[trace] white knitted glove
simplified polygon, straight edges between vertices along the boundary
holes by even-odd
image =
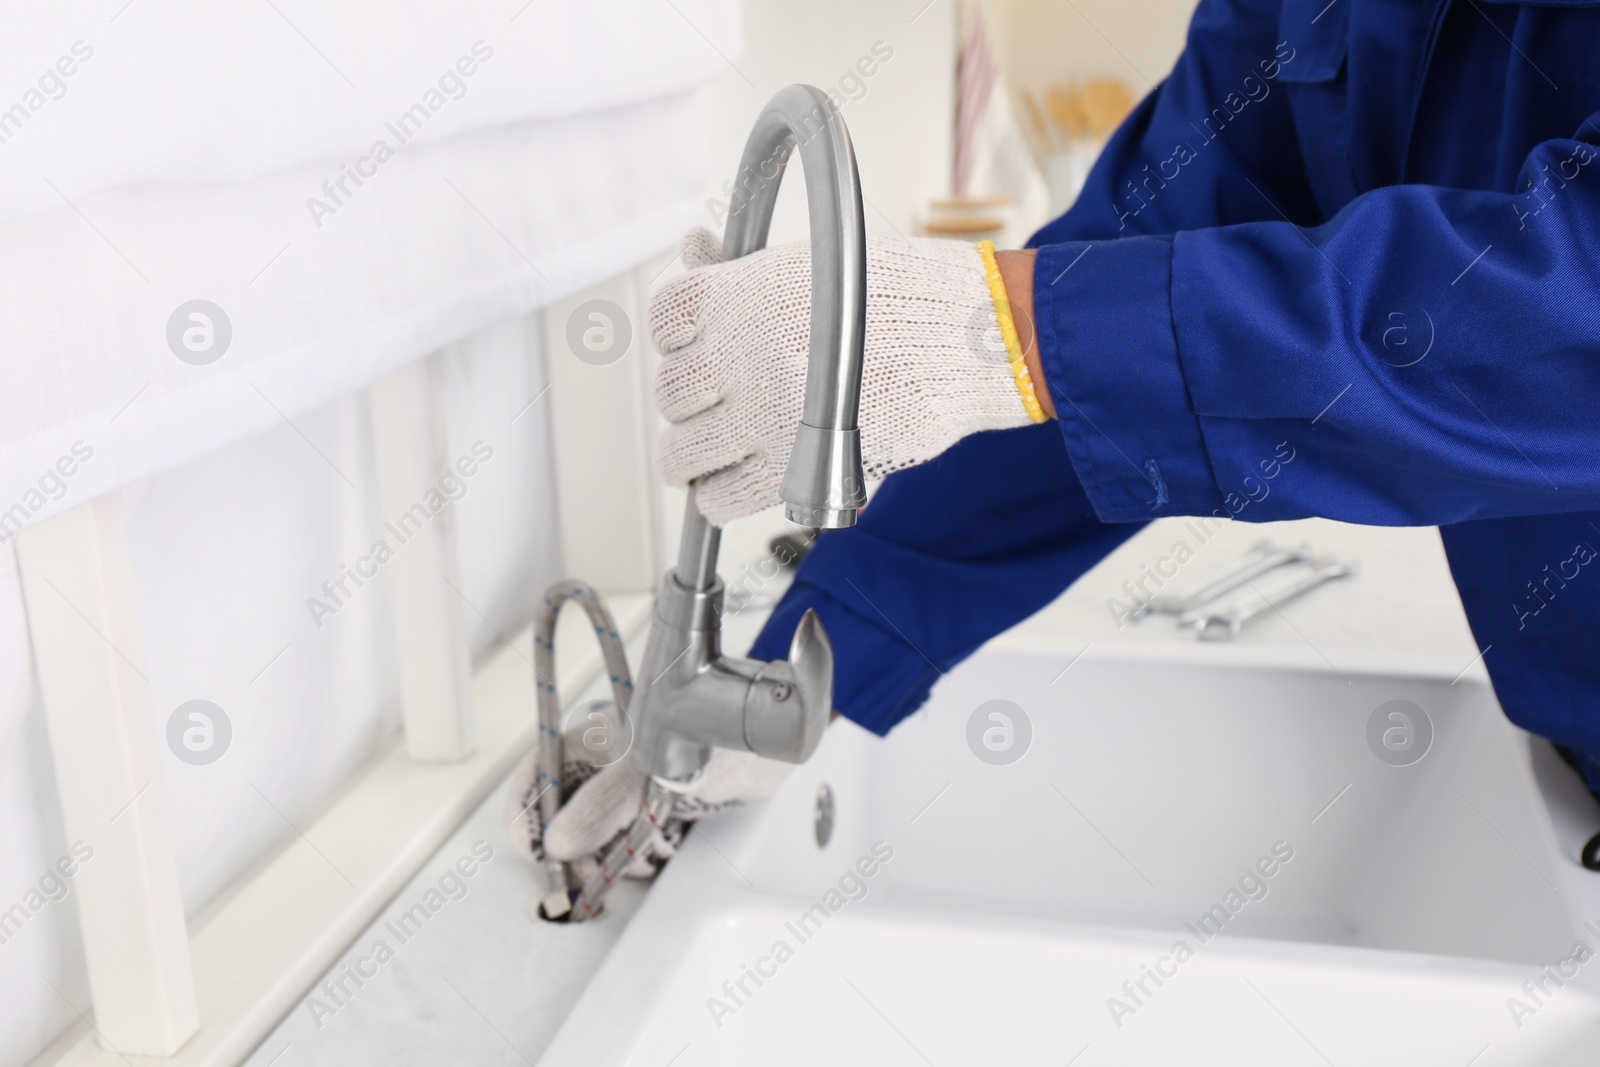
[[[599,866],[600,854],[611,841],[626,832],[642,809],[647,783],[626,757],[595,772],[570,765],[563,778],[582,779],[548,827],[541,831],[536,800],[537,773],[530,756],[514,780],[507,798],[513,844],[525,857],[538,861],[548,857],[571,863],[581,885]],[[671,814],[623,872],[633,877],[650,877],[673,855],[692,821],[725,808],[766,799],[779,787],[793,765],[747,753],[715,748],[704,771],[686,791],[676,794]]]
[[[657,405],[669,424],[659,443],[658,458],[663,478],[678,486],[699,478],[698,507],[718,526],[779,502],[779,489],[802,410],[809,343],[811,282],[809,244],[782,245],[724,263],[717,238],[700,228],[682,241],[686,273],[662,285],[651,300],[650,328],[663,358],[656,379]],[[865,350],[860,416],[864,468],[870,478],[927,462],[970,433],[1030,424],[1008,363],[980,253],[972,244],[944,240],[872,237],[868,239]]]

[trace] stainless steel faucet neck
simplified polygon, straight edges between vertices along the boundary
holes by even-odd
[[[807,383],[799,439],[789,461],[782,492],[791,522],[826,528],[852,525],[865,496],[859,446],[858,420],[864,346],[866,258],[863,206],[851,140],[836,108],[820,89],[796,84],[777,93],[757,120],[741,158],[722,248],[727,259],[742,257],[765,246],[781,179],[791,153],[798,149],[805,177],[811,238],[812,298]]]
[[[765,247],[780,184],[790,156],[798,151],[805,179],[811,239],[812,307],[805,399],[797,435],[780,492],[789,520],[808,527],[829,528],[851,527],[866,498],[858,426],[865,327],[866,251],[863,205],[852,143],[838,111],[823,91],[807,85],[791,85],[775,95],[757,119],[740,162],[723,242],[724,257],[738,258]]]
[[[686,504],[680,541],[678,562],[674,572],[675,579],[686,588],[697,591],[711,590],[717,580],[716,566],[720,547],[720,529],[714,525],[699,511],[694,499],[695,489],[691,486]]]
[[[796,84],[778,92],[758,117],[741,159],[722,249],[728,258],[742,257],[765,246],[781,179],[790,156],[798,152],[804,172],[811,230],[812,302],[805,402],[780,493],[789,520],[809,527],[834,528],[853,526],[866,499],[858,427],[865,321],[866,246],[862,200],[852,145],[839,113],[820,89]],[[721,655],[722,584],[715,573],[721,532],[699,511],[691,485],[676,568],[663,581],[636,698],[635,767],[654,777],[681,780],[697,774],[714,746],[752,751],[768,757],[801,762],[817,747],[831,710],[833,654],[820,620],[809,611],[797,629],[787,661],[767,663]]]

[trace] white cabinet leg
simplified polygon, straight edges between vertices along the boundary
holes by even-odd
[[[158,729],[151,698],[120,495],[113,492],[19,532],[16,544],[37,673],[47,721],[65,828],[79,866],[75,880],[96,1029],[103,1043],[126,1055],[172,1055],[197,1030],[198,1018],[187,935],[158,748]]]
[[[649,279],[628,271],[541,309],[557,496],[557,510],[565,573],[609,593],[653,592],[669,562],[659,553],[656,512],[660,494],[654,459],[656,418],[648,384],[653,371],[645,311]],[[680,520],[672,518],[674,533]]]
[[[451,466],[439,384],[439,354],[414,361],[371,386],[370,393],[382,511],[392,534],[404,538],[387,570],[391,574],[404,725],[408,755],[417,760],[447,762],[462,760],[473,752],[470,655],[461,596],[454,508],[447,502],[435,513],[429,508],[429,497],[440,498],[439,481]]]

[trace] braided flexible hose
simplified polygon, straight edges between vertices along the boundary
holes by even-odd
[[[615,880],[639,850],[645,847],[651,836],[670,814],[673,804],[673,795],[652,779],[649,783],[643,808],[624,836],[613,844],[602,858],[601,866],[585,885],[573,905],[573,918],[579,922],[598,915]]]
[[[564,747],[556,682],[553,638],[560,609],[570,599],[583,606],[596,634],[612,688],[613,700],[624,717],[634,689],[624,647],[612,614],[600,595],[591,587],[573,580],[563,580],[548,588],[534,629],[534,664],[538,725],[538,797],[541,832],[545,832],[561,806]],[[552,892],[566,892],[569,887],[568,874],[564,863],[546,858]],[[584,918],[598,911],[598,903]]]

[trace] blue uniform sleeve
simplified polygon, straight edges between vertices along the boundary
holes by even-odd
[[[1104,524],[1095,517],[1066,457],[1061,437],[1051,425],[971,435],[929,463],[892,475],[879,489],[854,528],[822,534],[752,648],[757,659],[781,659],[803,612],[814,607],[825,625],[835,652],[835,708],[847,717],[880,735],[920,706],[939,677],[992,636],[1034,613],[1140,527],[1136,524]]]
[[[1064,219],[1036,237],[1035,303],[1042,360],[1069,453],[1097,514],[1108,522],[1203,513],[1261,521],[1319,516],[1374,525],[1427,525],[1600,508],[1600,421],[1594,409],[1600,394],[1600,258],[1593,245],[1600,217],[1600,113],[1568,137],[1541,142],[1526,159],[1513,191],[1471,191],[1416,184],[1382,187],[1358,195],[1324,225],[1291,222],[1297,204],[1277,202],[1278,183],[1254,180],[1243,164],[1236,180],[1274,218],[1116,240],[1082,239]],[[1149,212],[1208,191],[1180,169],[1144,201]],[[1113,144],[1099,181],[1137,173],[1146,138]]]

